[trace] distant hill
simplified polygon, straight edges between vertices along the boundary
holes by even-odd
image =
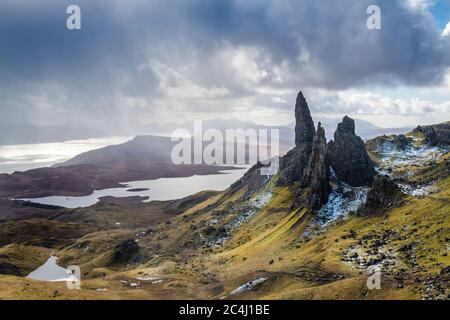
[[[65,162],[54,165],[54,167],[80,165],[85,165],[87,164],[99,166],[107,166],[137,168],[151,166],[158,164],[172,164],[171,153],[173,148],[179,141],[172,141],[171,138],[148,135],[142,136],[138,136],[127,142],[116,145],[112,145],[102,148],[93,150],[80,154]],[[284,154],[291,146],[290,142],[280,141],[280,153]],[[204,148],[210,142],[204,142],[203,144]],[[224,145],[224,157],[226,154],[226,148]],[[287,132],[292,130],[286,127]],[[248,160],[248,153],[245,158]],[[225,131],[223,133],[225,138]],[[248,147],[248,143],[245,145]]]
[[[55,165],[55,167],[62,166],[66,166],[86,164],[98,165],[131,166],[145,166],[149,163],[170,163],[171,161],[170,156],[172,147],[177,143],[170,140],[171,138],[146,135],[148,136],[138,136],[131,140],[122,144],[112,145],[102,148],[93,150],[80,154],[69,160],[59,164]]]

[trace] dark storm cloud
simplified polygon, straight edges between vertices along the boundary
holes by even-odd
[[[110,121],[120,122],[133,117],[128,113],[150,113],[161,107],[181,113],[185,111],[212,112],[233,106],[238,99],[261,94],[256,104],[277,107],[271,100],[270,90],[296,90],[300,87],[335,89],[343,89],[367,85],[403,84],[412,85],[428,85],[440,82],[448,63],[449,44],[435,28],[431,16],[422,11],[410,9],[404,1],[332,1],[264,1],[258,0],[232,1],[185,0],[125,1],[99,0],[60,1],[2,0],[0,6],[0,111],[3,120],[9,114],[9,121],[77,121],[97,121],[102,117]],[[82,31],[68,31],[65,27],[66,7],[75,2],[82,9]],[[366,27],[366,7],[374,3],[380,5],[382,12],[382,31],[369,31]]]

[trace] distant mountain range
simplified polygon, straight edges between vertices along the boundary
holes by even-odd
[[[59,142],[78,139],[97,138],[111,136],[155,135],[162,136],[170,136],[173,131],[180,128],[193,132],[193,121],[188,121],[181,123],[173,122],[164,124],[156,123],[151,123],[143,125],[133,125],[132,129],[112,127],[113,128],[95,128],[79,126],[64,126],[60,125],[50,126],[38,126],[24,125],[19,127],[6,124],[0,125],[0,145],[31,144],[36,143]],[[215,119],[203,121],[204,130],[211,128],[222,130],[229,129],[265,129],[278,128],[280,131],[281,144],[292,147],[294,137],[293,124],[289,124],[284,126],[268,126],[259,124],[249,121],[242,121],[235,119],[223,119],[215,118]],[[357,134],[365,140],[381,135],[388,134],[397,134],[409,131],[413,127],[389,128],[381,128],[367,121],[355,119],[357,130]],[[322,118],[314,118],[315,122],[320,121],[325,130],[328,139],[332,138],[332,135],[336,126],[340,119]]]
[[[210,120],[203,121],[204,130],[211,128],[222,130],[229,129],[279,129],[281,144],[288,144],[291,148],[294,143],[294,128],[295,124],[291,123],[283,126],[270,126],[258,124],[250,121],[242,121],[235,119],[222,119],[217,118]],[[414,127],[381,128],[368,121],[359,119],[355,119],[356,133],[364,140],[373,138],[377,136],[395,134],[406,133]],[[141,127],[142,132],[149,134],[164,135],[168,136],[175,130],[181,128],[185,129],[191,132],[193,131],[193,121],[187,121],[182,123],[177,123],[173,122],[164,124],[152,123]],[[317,122],[321,122],[325,130],[326,135],[328,139],[332,139],[334,131],[337,125],[342,120],[339,118],[312,117]]]

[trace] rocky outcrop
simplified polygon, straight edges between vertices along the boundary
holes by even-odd
[[[371,185],[376,172],[375,171],[374,165],[367,153],[363,140],[355,134],[355,125],[354,120],[346,116],[345,115],[342,122],[338,124],[337,129],[334,134],[334,141],[330,141],[328,145],[327,152],[330,163],[339,180],[340,180],[354,187],[367,186]]]
[[[243,201],[248,200],[254,193],[258,192],[264,188],[269,178],[268,176],[263,174],[262,169],[270,167],[270,164],[265,164],[258,162],[250,168],[244,175],[244,176],[231,185],[225,194],[229,197],[243,190],[244,192],[240,199]]]
[[[312,151],[307,166],[304,171],[301,182],[301,186],[307,188],[304,200],[309,207],[316,210],[321,208],[321,206],[327,203],[331,189],[330,184],[330,171],[327,156],[327,144],[324,130],[319,122],[317,131],[314,137],[312,145]]]
[[[450,146],[450,122],[449,122],[439,124],[426,126],[419,126],[413,130],[413,133],[422,133],[425,139],[425,143],[434,146]]]
[[[112,256],[108,265],[110,266],[119,265],[126,265],[130,263],[134,263],[139,261],[140,257],[139,247],[137,243],[134,239],[127,239],[122,242],[115,247],[113,251]]]
[[[407,137],[403,134],[399,134],[401,135],[393,136],[393,138],[392,143],[395,148],[399,150],[404,150],[408,147],[411,146],[413,140],[412,139]]]
[[[312,144],[315,132],[314,124],[310,112],[308,105],[301,91],[300,91],[297,97],[295,109],[296,124],[295,127],[295,141],[296,145],[294,149],[289,152],[283,157],[280,160],[280,177],[278,183],[279,185],[283,185],[302,180],[304,170],[308,163],[312,148]]]
[[[365,204],[358,212],[359,215],[365,216],[385,210],[394,207],[402,201],[404,195],[401,191],[399,187],[387,176],[377,175],[374,180],[372,187],[367,196],[367,200]]]
[[[21,272],[21,270],[16,266],[10,263],[6,262],[0,262],[0,274],[5,275],[11,275],[20,276],[24,276]]]

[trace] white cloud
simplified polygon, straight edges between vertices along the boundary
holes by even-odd
[[[261,51],[256,48],[246,47],[242,47],[233,50],[229,53],[230,57],[231,65],[242,77],[244,81],[245,80],[257,83],[261,81],[269,75],[263,64],[258,61],[264,60],[261,62],[268,62],[267,59],[263,55]]]
[[[415,97],[409,98],[408,95],[401,97],[395,97],[369,91],[355,90],[340,91],[320,90],[313,90],[308,92],[306,96],[312,111],[313,116],[322,116],[334,118],[339,118],[345,115],[369,121],[380,127],[400,127],[407,126],[414,127],[420,124],[431,124],[438,123],[450,120],[450,100],[443,100],[439,102],[434,102],[424,98]]]
[[[407,2],[412,8],[421,10],[425,10],[432,6],[436,3],[436,0],[407,0]]]
[[[388,115],[393,114],[406,116],[435,113],[437,114],[450,112],[450,101],[445,101],[440,103],[436,103],[415,97],[407,99],[395,98],[385,96],[371,92],[358,91],[354,90],[348,90],[335,93],[323,91],[314,99],[313,110],[319,113],[329,113],[344,114],[342,113],[357,114]]]
[[[208,88],[200,86],[184,76],[178,71],[155,59],[151,59],[149,66],[153,72],[157,75],[160,81],[159,86],[162,92],[166,95],[171,98],[205,99],[208,99],[222,97],[230,93],[227,88],[212,86]]]
[[[443,37],[447,37],[450,36],[450,21],[449,21],[443,31],[442,34]]]
[[[272,102],[282,104],[286,103],[288,102],[284,99],[279,97],[272,97]]]
[[[412,113],[436,114],[449,107],[416,93],[416,88],[440,91],[440,102],[450,95],[450,81],[445,88],[440,81],[449,65],[448,55],[450,26],[441,34],[426,9],[434,2],[429,0],[387,0],[383,17],[383,32],[369,32],[365,27],[365,11],[370,0],[342,0],[339,6],[331,6],[321,1],[279,0],[257,1],[212,1],[206,8],[202,1],[169,1],[156,5],[149,1],[133,0],[125,7],[118,1],[99,12],[88,37],[69,38],[63,29],[47,28],[53,24],[40,21],[54,21],[52,0],[45,0],[48,7],[24,8],[32,11],[0,10],[0,19],[7,28],[0,28],[0,37],[9,30],[17,32],[5,36],[25,40],[12,42],[2,50],[0,89],[0,122],[59,123],[63,121],[76,124],[92,121],[97,129],[100,115],[108,116],[108,121],[125,122],[134,120],[169,121],[175,119],[226,116],[261,122],[292,120],[295,97],[299,89],[311,90],[306,96],[316,110],[335,115],[344,113],[369,114],[395,114],[407,117]],[[412,92],[403,95],[375,94],[377,88],[386,89],[398,85],[411,86]],[[31,18],[21,29],[14,28],[23,11]],[[58,90],[40,91],[42,82],[59,84]],[[14,1],[0,1],[0,8],[13,6]],[[26,52],[35,52],[36,59],[30,64]],[[110,38],[111,24],[118,32]],[[85,0],[86,11],[92,1]],[[8,12],[18,12],[17,16],[8,16]],[[125,50],[110,50],[118,46]],[[60,39],[56,43],[47,39]]]

